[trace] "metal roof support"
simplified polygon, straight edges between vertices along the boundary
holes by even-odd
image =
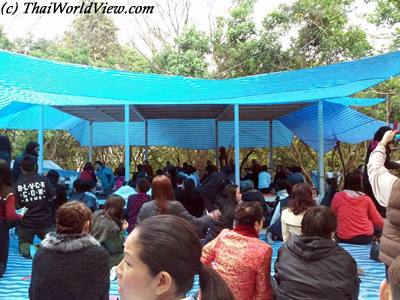
[[[148,158],[148,120],[143,121],[145,122],[145,145],[144,156],[144,160],[147,160]]]
[[[125,104],[124,107],[124,115],[125,113],[124,122],[124,132],[125,136],[124,140],[125,144],[125,181],[128,182],[130,177],[130,148],[129,133],[130,117],[129,104]]]
[[[269,120],[269,168],[272,175],[273,173],[273,126],[273,121],[271,120]]]
[[[88,156],[88,160],[89,162],[93,162],[93,122],[89,122],[89,139]]]
[[[146,120],[143,116],[137,109],[135,106],[132,106],[132,110],[142,121],[146,122]]]
[[[235,160],[235,183],[240,189],[240,147],[239,126],[239,106],[238,104],[234,104],[234,142],[235,150],[234,148]]]
[[[219,115],[216,119],[216,121],[220,121],[225,115],[229,110],[231,107],[232,106],[228,105],[226,107]]]
[[[44,106],[42,103],[40,106],[40,117],[38,129],[38,140],[39,148],[38,167],[38,173],[41,174],[43,173],[44,153]]]
[[[323,100],[319,100],[318,105],[318,142],[319,144],[318,151],[319,181],[319,187],[320,197],[322,200],[325,194],[325,187],[324,189],[325,181],[324,160],[324,128],[323,107]]]
[[[218,124],[218,120],[215,120],[215,138],[215,159],[216,167],[219,171],[220,166],[219,165],[219,158],[218,160],[219,154],[219,135]]]

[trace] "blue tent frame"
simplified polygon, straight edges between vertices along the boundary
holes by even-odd
[[[131,120],[132,110],[136,111],[136,116],[146,123],[147,119],[137,109],[138,105],[146,105],[168,107],[165,105],[206,105],[210,107],[218,105],[233,106],[233,116],[235,139],[236,183],[239,184],[239,151],[240,147],[239,124],[240,114],[249,110],[253,104],[254,117],[267,113],[267,109],[259,112],[257,106],[267,106],[282,105],[286,106],[318,104],[318,148],[320,186],[323,187],[324,179],[323,155],[324,151],[324,107],[328,101],[346,104],[345,98],[400,74],[400,51],[344,63],[287,72],[281,72],[223,80],[198,79],[173,76],[134,73],[67,64],[25,56],[0,50],[0,101],[7,109],[14,102],[24,103],[18,105],[40,105],[39,142],[43,146],[44,116],[45,106],[50,105],[68,113],[77,108],[83,116],[87,107],[107,105],[123,107],[123,117],[125,132],[125,151],[126,177],[129,177],[129,124]],[[39,163],[40,170],[42,169],[43,147],[41,147]],[[94,122],[88,116],[87,120]],[[72,115],[79,115],[76,111]]]

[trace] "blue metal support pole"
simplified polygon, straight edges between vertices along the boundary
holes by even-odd
[[[318,169],[319,177],[319,188],[320,196],[321,200],[324,197],[325,193],[324,184],[325,186],[325,181],[324,160],[324,129],[323,108],[323,100],[319,100],[318,105],[318,140],[319,144],[318,151],[318,163],[319,171]]]
[[[124,107],[125,118],[124,119],[124,127],[125,139],[124,137],[125,145],[125,181],[129,181],[130,175],[130,146],[129,135],[130,119],[130,115],[129,104],[125,104]]]
[[[145,147],[144,156],[144,160],[147,160],[148,158],[148,120],[145,120]]]
[[[42,103],[40,106],[40,118],[38,132],[39,155],[38,160],[38,173],[41,174],[43,173],[44,155],[44,106]]]
[[[239,125],[239,105],[235,103],[234,108],[234,138],[235,152],[234,150],[235,156],[235,183],[239,188],[240,184],[240,146]]]
[[[273,126],[273,122],[271,119],[269,122],[269,166],[270,172],[274,172],[273,171]],[[272,174],[274,173],[270,173]]]
[[[219,158],[218,160],[219,154],[219,133],[218,124],[218,120],[215,120],[215,160],[216,166],[218,170],[220,169],[219,162]]]
[[[93,123],[91,122],[89,122],[89,149],[88,154],[89,162],[93,162]]]

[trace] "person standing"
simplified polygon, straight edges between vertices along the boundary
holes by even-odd
[[[16,214],[15,201],[14,195],[12,191],[11,176],[11,170],[9,166],[7,161],[0,159],[0,278],[2,277],[6,270],[8,258],[9,246],[9,223],[20,219],[22,217],[20,215]]]
[[[39,145],[37,142],[31,141],[29,142],[28,142],[24,151],[21,155],[16,158],[13,164],[12,171],[12,182],[13,182],[17,181],[21,173],[21,163],[24,158],[30,158],[36,165],[38,161],[39,149]]]
[[[153,173],[153,169],[148,160],[145,160],[144,163],[143,168],[143,172],[144,172],[148,175],[146,176],[152,178],[154,174]]]
[[[394,130],[386,131],[381,141],[376,146],[372,152],[369,159],[367,168],[368,170],[368,176],[373,193],[380,205],[387,208],[387,217],[385,220],[381,240],[379,258],[385,265],[387,270],[395,258],[400,255],[400,210],[399,206],[400,196],[400,179],[392,174],[390,172],[386,166],[387,157],[386,155],[387,147],[393,140],[397,131]]]
[[[383,137],[386,132],[392,132],[391,128],[387,126],[381,126],[377,131],[374,136],[373,140],[371,142],[368,147],[365,161],[366,165],[364,169],[363,184],[364,191],[373,201],[378,211],[383,218],[387,217],[386,216],[386,208],[380,202],[376,197],[375,192],[374,194],[373,188],[370,182],[369,167],[369,163],[370,157],[372,153],[380,143],[382,146],[382,141]],[[390,144],[392,144],[392,140],[384,142],[385,146],[385,154],[384,167],[389,170],[393,170],[400,169],[400,164],[396,162],[391,160],[390,155],[391,153]]]
[[[270,192],[271,188],[271,176],[268,172],[268,167],[265,165],[264,164],[261,168],[261,170],[258,176],[258,189],[264,194],[266,194]]]
[[[17,201],[17,206],[20,208],[25,207],[28,209],[19,223],[17,228],[19,239],[19,250],[22,255],[27,258],[31,257],[30,252],[35,235],[38,235],[42,239],[44,239],[46,234],[51,231],[53,222],[52,214],[56,197],[56,190],[50,182],[49,179],[36,173],[36,162],[28,156],[21,161],[21,174],[16,182],[14,182],[13,191]]]
[[[0,135],[0,159],[2,159],[7,162],[10,167],[11,164],[11,156],[12,146],[8,137],[3,135]]]

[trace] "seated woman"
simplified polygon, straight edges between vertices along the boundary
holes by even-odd
[[[123,164],[120,164],[114,172],[115,180],[115,182],[112,188],[112,191],[116,191],[124,185],[125,181],[125,168]]]
[[[336,227],[336,220],[335,216],[331,210],[325,206],[316,206],[308,209],[303,218],[301,224],[302,236],[295,236],[287,241],[279,250],[277,259],[275,263],[275,273],[274,277],[278,286],[276,296],[276,300],[300,300],[319,299],[330,300],[349,299],[354,300],[358,299],[359,287],[360,281],[357,274],[357,266],[353,257],[337,244],[333,239]]]
[[[147,179],[143,178],[139,178],[136,182],[136,190],[137,194],[130,195],[128,198],[127,210],[128,220],[129,225],[128,230],[129,234],[133,230],[136,224],[138,214],[143,204],[151,200],[150,196],[147,193],[150,187],[150,184]]]
[[[191,224],[184,219],[169,215],[159,215],[148,218],[136,226],[134,230],[129,236],[125,245],[125,255],[123,260],[117,268],[120,300],[149,300],[158,299],[171,300],[184,299],[192,287],[195,274],[199,275],[201,299],[212,300],[234,300],[233,296],[228,287],[221,277],[209,267],[202,265],[200,260],[201,252],[201,246],[196,232]]]
[[[281,217],[282,235],[283,241],[287,241],[290,236],[299,235],[301,234],[301,224],[303,217],[305,213],[310,207],[315,206],[315,202],[313,196],[312,188],[309,184],[303,183],[298,183],[293,186],[291,193],[290,199],[288,203],[288,207],[281,212]]]
[[[357,170],[346,175],[344,186],[344,190],[336,193],[332,201],[331,207],[337,218],[337,226],[336,235],[339,242],[355,244],[370,244],[374,236],[374,230],[382,232],[383,224],[383,219],[379,213],[371,198],[362,192],[362,174]]]
[[[95,187],[97,183],[97,180],[94,168],[92,163],[90,162],[86,162],[80,174],[78,179],[82,180],[83,181],[89,182],[91,186]]]
[[[237,205],[241,200],[241,196],[236,186],[237,185],[229,184],[224,187],[221,195],[217,199],[216,207],[221,212],[221,216],[217,219],[212,220],[210,227],[207,232],[205,238],[200,242],[204,245],[206,244],[218,236],[223,229],[232,229],[233,227],[235,212]]]
[[[53,210],[53,216],[55,216],[55,213],[59,207],[63,204],[67,202],[67,190],[66,186],[59,183],[60,179],[60,175],[56,170],[52,169],[50,169],[46,176],[50,181],[54,187],[56,191],[57,196],[55,200],[53,200],[54,205]]]
[[[262,300],[273,299],[270,281],[270,276],[272,249],[269,245],[259,240],[259,233],[262,229],[264,220],[262,206],[257,202],[243,202],[237,208],[235,214],[235,224],[233,230],[225,229],[211,242],[204,246],[201,259],[204,265],[213,265],[215,270],[221,275],[232,291],[236,299],[256,300],[258,299]]]
[[[93,212],[98,209],[97,208],[97,202],[95,197],[90,193],[89,193],[92,187],[91,182],[87,181],[84,181],[80,179],[76,179],[73,184],[73,188],[74,194],[70,197],[69,201],[78,201],[84,203]]]
[[[174,199],[174,193],[171,179],[164,175],[154,177],[152,184],[152,200],[146,203],[144,203],[139,212],[137,219],[137,224],[150,217],[161,214],[168,214],[181,217],[191,222],[197,229],[200,234],[204,232],[207,229],[211,222],[212,218],[216,218],[216,212],[204,215],[200,218],[196,218],[187,211],[182,204]]]
[[[124,233],[128,226],[128,225],[123,219],[125,200],[119,196],[111,194],[107,199],[103,210],[96,211],[93,215],[93,224],[91,232],[92,236],[108,251],[110,268],[119,264],[123,257],[125,237]]]
[[[33,300],[94,299],[109,299],[109,256],[106,250],[89,234],[92,221],[91,211],[81,202],[74,201],[66,203],[59,208],[56,214],[56,232],[48,234],[42,242],[40,247],[33,260],[32,271],[32,276],[29,289],[29,298]]]

